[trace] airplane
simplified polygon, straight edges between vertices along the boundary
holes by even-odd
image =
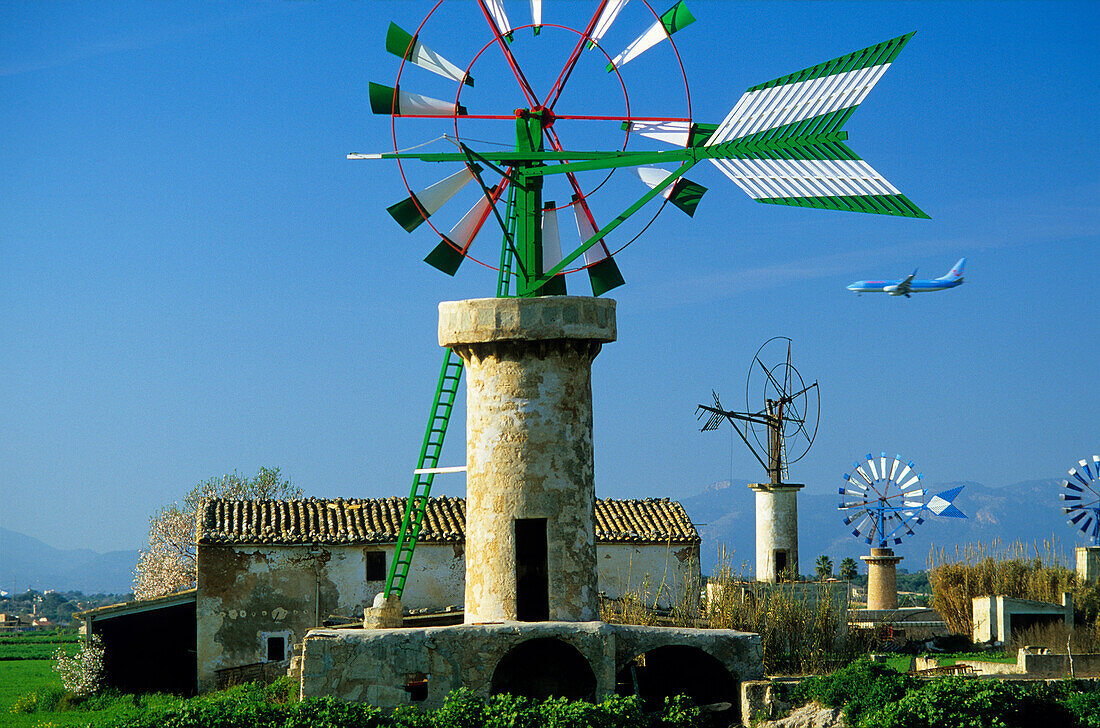
[[[901,296],[910,297],[910,293],[933,292],[953,288],[963,283],[964,271],[967,259],[962,257],[946,275],[935,279],[922,279],[914,280],[916,270],[904,279],[897,280],[867,280],[855,282],[847,286],[848,290],[858,293],[885,292],[892,296]]]

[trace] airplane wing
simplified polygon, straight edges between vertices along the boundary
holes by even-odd
[[[911,289],[911,284],[917,272],[915,271],[897,284],[897,289],[898,295],[902,295],[909,296]]]

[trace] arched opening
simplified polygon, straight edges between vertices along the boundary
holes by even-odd
[[[596,692],[596,677],[586,658],[573,646],[555,638],[537,638],[521,643],[505,654],[494,670],[491,683],[491,694],[508,693],[538,700],[554,697],[563,697],[575,700],[593,700]]]
[[[638,695],[648,709],[657,708],[665,698],[681,694],[687,695],[700,705],[708,705],[722,714],[723,723],[739,722],[740,705],[737,681],[720,661],[703,650],[696,647],[681,645],[668,645],[653,649],[636,657],[619,670],[616,679],[616,692],[620,695]]]

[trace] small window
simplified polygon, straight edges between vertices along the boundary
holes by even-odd
[[[281,631],[277,632],[260,632],[258,650],[261,661],[265,663],[270,662],[284,662],[290,658],[290,647],[292,643],[292,633],[288,631]]]
[[[266,662],[280,662],[286,659],[286,637],[281,636],[269,636],[267,639]]]
[[[382,581],[386,579],[386,556],[385,552],[378,551],[376,552],[366,552],[366,581]]]
[[[405,690],[408,694],[410,702],[421,702],[426,700],[428,693],[428,675],[418,672],[406,673]]]

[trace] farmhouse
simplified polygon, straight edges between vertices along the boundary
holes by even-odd
[[[180,599],[193,603],[193,620],[172,621],[172,632],[192,631],[198,690],[210,690],[228,681],[286,672],[293,645],[301,641],[308,630],[327,624],[361,622],[364,610],[382,590],[394,553],[406,502],[405,498],[274,501],[207,500],[202,505],[197,523],[198,588],[168,600],[178,612]],[[625,592],[648,590],[652,603],[669,608],[689,589],[699,588],[699,535],[680,503],[666,499],[638,500],[598,500],[595,507],[599,589],[609,599],[619,599]],[[461,621],[464,593],[465,555],[465,499],[429,498],[421,533],[402,599],[406,611],[453,623]],[[131,620],[154,618],[160,604],[152,600],[83,613],[91,632],[104,633],[108,656]],[[154,674],[164,671],[163,657],[146,650],[151,669],[141,669],[142,656],[132,651],[133,640],[125,640],[127,673]],[[188,692],[176,681],[165,689]]]

